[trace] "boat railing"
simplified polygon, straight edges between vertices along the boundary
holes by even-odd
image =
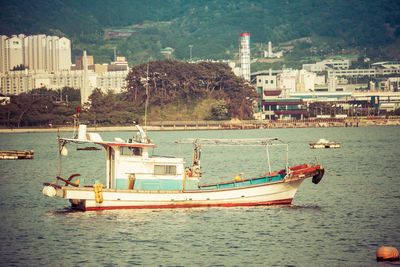
[[[289,144],[278,138],[257,138],[235,139],[215,139],[193,138],[189,138],[176,141],[174,143],[181,144],[193,144],[194,148],[201,145],[202,146],[265,146],[266,150],[268,166],[269,173],[272,173],[269,152],[269,147],[278,146],[286,146],[286,168],[290,174],[288,154],[288,148]]]
[[[285,142],[277,138],[258,138],[236,139],[215,139],[193,138],[187,138],[189,139],[184,139],[176,141],[175,142],[175,143],[182,144],[186,144],[195,143],[200,144],[204,146],[265,146],[284,145],[288,145]]]

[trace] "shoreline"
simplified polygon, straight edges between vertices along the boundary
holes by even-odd
[[[279,121],[234,121],[208,122],[204,121],[198,122],[194,121],[190,122],[156,122],[152,123],[146,127],[142,126],[146,131],[184,131],[207,130],[218,130],[241,129],[268,129],[291,128],[314,128],[337,127],[362,127],[385,126],[400,126],[400,118],[363,118],[341,119],[326,119]],[[7,128],[0,128],[0,133],[33,133],[64,132],[72,132],[74,131],[73,127],[63,127],[56,128],[15,128],[11,129]],[[125,131],[136,131],[136,126],[103,126],[101,127],[87,127],[87,132],[102,132]]]

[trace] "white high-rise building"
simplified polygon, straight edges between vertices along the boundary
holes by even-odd
[[[0,73],[5,73],[6,67],[5,65],[7,60],[6,59],[6,52],[5,54],[6,48],[5,50],[7,36],[1,35],[0,38]]]
[[[10,37],[5,40],[5,52],[4,50],[5,57],[5,61],[2,65],[4,64],[6,70],[11,70],[16,67],[20,65],[23,65],[23,44],[19,37],[15,36]]]
[[[57,70],[69,70],[71,66],[71,42],[68,38],[63,37],[59,39],[58,39],[55,46],[58,65],[59,69]]]
[[[46,71],[50,72],[66,70],[70,70],[71,64],[71,44],[70,40],[64,37],[48,36],[42,34],[38,35],[32,35],[26,36],[22,34],[17,36],[15,35],[8,37],[4,35],[0,36],[0,72],[5,73],[10,71],[14,68],[22,65],[32,71]]]
[[[85,53],[83,57],[82,68],[71,70],[71,43],[69,39],[63,37],[40,35],[25,36],[21,34],[8,37],[0,34],[0,94],[9,95],[16,95],[28,92],[36,88],[45,87],[49,89],[61,89],[66,86],[81,89],[81,94],[82,104],[86,103],[91,93],[98,83],[103,91],[112,90],[119,93],[126,85],[126,77],[129,71],[128,64],[123,57],[117,57],[115,62],[110,66],[106,65],[102,67],[103,71],[94,72],[92,68],[90,70],[88,65],[93,65],[93,56],[91,63]],[[20,67],[22,65],[26,68],[23,70],[12,70],[16,67]]]
[[[239,44],[239,54],[241,66],[241,76],[248,81],[250,81],[250,34],[248,33],[242,33],[241,35],[240,33]]]

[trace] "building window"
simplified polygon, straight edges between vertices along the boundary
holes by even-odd
[[[265,80],[265,84],[268,84],[268,80]]]
[[[155,165],[154,168],[154,174],[157,175],[176,175],[176,166],[174,165]]]
[[[274,82],[275,81],[271,80],[270,83],[273,84]]]

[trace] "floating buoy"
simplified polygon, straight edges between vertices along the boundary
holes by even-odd
[[[61,150],[61,155],[66,157],[68,154],[68,150],[66,146],[63,146]]]
[[[378,261],[394,261],[399,260],[399,253],[397,249],[393,247],[389,246],[389,247],[382,246],[377,250],[376,255]]]
[[[50,197],[52,197],[56,196],[56,191],[54,187],[50,186],[45,186],[42,191],[43,195]]]

